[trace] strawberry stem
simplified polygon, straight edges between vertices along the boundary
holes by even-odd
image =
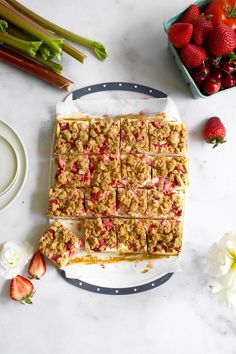
[[[236,0],[234,1],[234,5],[231,7],[230,5],[226,5],[226,0],[224,0],[224,9],[226,13],[228,18],[236,18]]]

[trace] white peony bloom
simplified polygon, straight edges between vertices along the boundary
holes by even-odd
[[[13,242],[7,242],[1,246],[0,251],[0,277],[4,278],[5,279],[9,279],[13,278],[18,274],[20,273],[22,268],[30,259],[32,255],[33,251],[33,249],[31,245],[27,242],[22,243],[22,245],[19,245]]]
[[[217,295],[219,301],[230,307],[236,307],[236,234],[232,233],[226,233],[221,239],[218,243],[213,244],[208,253],[208,262],[210,273],[214,275],[217,281],[218,282],[216,286],[212,286],[212,292]]]

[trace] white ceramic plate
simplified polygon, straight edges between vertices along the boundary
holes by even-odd
[[[22,141],[14,129],[8,124],[0,119],[0,167],[1,165],[0,174],[0,212],[4,210],[11,205],[12,202],[14,201],[21,191],[25,182],[27,175],[27,157],[25,148]]]

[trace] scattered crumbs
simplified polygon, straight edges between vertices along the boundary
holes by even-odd
[[[105,265],[102,263],[100,263],[100,266],[104,269],[105,269]]]
[[[150,270],[146,268],[142,271],[140,272],[142,273],[146,273]]]
[[[146,267],[149,269],[152,269],[153,267],[153,261],[149,261]]]
[[[23,204],[26,202],[22,201]]]

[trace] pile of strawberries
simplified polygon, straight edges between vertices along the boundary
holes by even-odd
[[[171,26],[168,32],[169,41],[179,50],[180,57],[183,63],[189,71],[195,83],[204,94],[210,95],[215,93],[222,89],[230,88],[236,85],[236,55],[235,51],[236,45],[236,8],[232,8],[228,7],[228,11],[232,11],[232,24],[222,21],[216,21],[216,16],[210,14],[207,6],[204,13],[200,13],[200,9],[194,4],[185,11],[178,21]],[[216,3],[223,6],[222,0],[213,0],[210,4],[211,8]],[[227,10],[222,7],[222,11]]]

